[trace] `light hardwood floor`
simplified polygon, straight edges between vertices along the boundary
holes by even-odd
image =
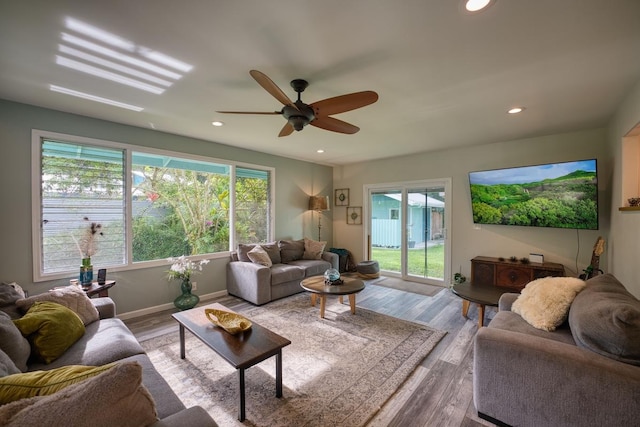
[[[477,331],[477,309],[474,305],[470,308],[467,319],[461,316],[461,299],[452,294],[450,290],[444,288],[432,297],[374,285],[367,285],[366,289],[357,295],[357,306],[407,320],[419,322],[448,333],[391,399],[383,407],[368,425],[372,427],[391,426],[492,426],[494,425],[478,418],[473,405],[472,392],[473,337]],[[177,325],[170,315],[171,311],[126,320],[126,324],[140,340],[164,334],[172,330],[177,330]],[[226,296],[208,302],[218,302],[240,312],[248,303],[234,297]],[[485,325],[494,314],[496,309],[487,307]]]

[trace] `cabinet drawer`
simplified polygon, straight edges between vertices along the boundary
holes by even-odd
[[[499,286],[512,288],[520,290],[532,279],[531,273],[531,269],[512,266],[498,266],[496,285]]]
[[[484,285],[491,285],[495,283],[495,265],[486,263],[477,263],[473,262],[472,265],[472,275],[471,282],[475,284]]]

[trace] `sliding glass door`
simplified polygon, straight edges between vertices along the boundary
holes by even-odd
[[[448,198],[450,191],[450,180],[429,180],[427,181],[374,185],[366,187],[368,202],[366,207],[367,229],[367,252],[369,259],[378,260],[383,275],[400,277],[411,281],[438,284],[443,284],[449,281],[450,271],[449,264],[449,242],[446,229],[449,223]]]

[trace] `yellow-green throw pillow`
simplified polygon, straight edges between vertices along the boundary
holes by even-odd
[[[15,374],[0,378],[0,405],[25,398],[48,395],[52,394],[70,385],[83,381],[88,378],[95,376],[115,366],[117,361],[106,365],[97,367],[80,365],[70,365],[46,371],[37,371]]]
[[[14,320],[14,322],[23,335],[30,341],[32,349],[32,354],[41,359],[46,363],[50,363],[60,356],[85,333],[85,327],[78,315],[68,308],[54,302],[36,302],[22,318]]]

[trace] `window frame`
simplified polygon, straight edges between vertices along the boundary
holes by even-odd
[[[125,255],[126,261],[123,265],[101,266],[112,271],[125,271],[167,265],[166,259],[134,262],[132,255],[133,240],[131,191],[132,185],[132,153],[136,152],[167,156],[190,160],[229,165],[230,191],[229,203],[229,247],[227,251],[190,256],[192,260],[209,259],[219,259],[228,257],[230,252],[237,246],[235,225],[236,199],[235,191],[236,171],[237,167],[257,170],[267,172],[269,177],[268,188],[268,216],[268,241],[274,241],[275,219],[275,191],[276,169],[272,167],[228,160],[206,156],[106,140],[33,129],[32,136],[31,170],[32,220],[32,256],[33,278],[34,282],[38,282],[73,277],[75,272],[71,271],[54,273],[44,273],[41,269],[43,257],[42,246],[42,225],[41,220],[42,198],[42,179],[41,144],[43,139],[49,139],[66,143],[87,145],[122,150],[124,154],[125,187],[124,191],[125,209]]]

